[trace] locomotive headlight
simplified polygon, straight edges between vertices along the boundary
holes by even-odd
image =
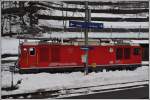
[[[113,61],[109,61],[110,65],[111,64],[115,63]]]
[[[110,48],[109,51],[111,54],[113,52],[113,48]]]
[[[27,48],[22,49],[25,51],[27,51]]]

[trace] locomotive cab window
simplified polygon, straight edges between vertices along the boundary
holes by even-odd
[[[35,55],[35,48],[31,47],[30,49],[29,47],[29,54],[31,55]]]
[[[140,48],[134,48],[133,54],[135,55],[139,55],[140,53]]]

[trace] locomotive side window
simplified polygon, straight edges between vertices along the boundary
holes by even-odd
[[[116,60],[122,59],[123,57],[123,49],[121,48],[117,48],[116,51]]]
[[[29,51],[30,55],[35,55],[35,48],[31,47],[30,49],[29,47]]]
[[[139,55],[140,53],[140,48],[134,48],[133,54],[135,55]]]
[[[131,56],[130,49],[131,48],[125,48],[124,51],[124,58],[126,59],[130,59],[130,54]]]

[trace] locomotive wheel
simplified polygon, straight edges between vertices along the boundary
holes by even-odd
[[[137,67],[132,67],[131,70],[132,71],[136,70]]]
[[[100,72],[103,72],[103,69],[99,69]]]
[[[106,72],[109,72],[109,69],[106,69]]]
[[[118,70],[121,71],[121,67],[119,67]]]

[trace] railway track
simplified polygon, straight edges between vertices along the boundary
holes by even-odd
[[[52,98],[62,98],[63,96],[67,96],[73,94],[85,94],[85,95],[89,93],[90,92],[101,92],[109,90],[119,89],[122,88],[126,88],[126,85],[131,85],[127,87],[134,87],[139,86],[148,85],[148,80],[142,80],[140,81],[127,82],[121,83],[107,84],[103,85],[89,86],[77,88],[66,88],[58,90],[39,90],[35,92],[25,93],[16,94],[6,95],[2,95],[2,99],[22,99],[20,98],[27,99],[37,99]],[[109,86],[114,87],[112,86],[116,86],[119,85],[125,85],[121,87],[107,88],[102,89],[102,87],[105,87]],[[132,85],[135,84],[137,85]]]

